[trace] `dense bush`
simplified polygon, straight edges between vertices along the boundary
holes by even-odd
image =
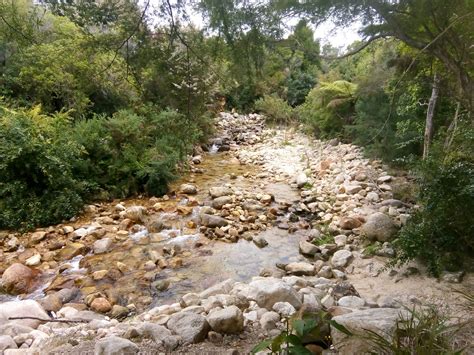
[[[354,113],[354,106],[356,99],[356,93],[357,85],[343,80],[338,80],[333,82],[322,82],[310,91],[306,98],[305,103],[298,107],[298,113],[301,120],[310,127],[311,131],[322,138],[326,138],[341,135],[344,125],[352,122]]]
[[[256,101],[255,106],[257,110],[263,112],[267,118],[269,122],[276,123],[289,123],[294,117],[294,111],[292,107],[288,105],[286,101],[276,96],[272,95],[272,96],[267,95],[262,98]]]
[[[433,274],[437,275],[445,269],[457,269],[463,266],[466,256],[473,255],[474,249],[474,216],[471,212],[474,208],[474,162],[471,155],[471,160],[457,159],[445,162],[433,157],[426,161],[420,163],[417,170],[418,182],[420,190],[418,198],[421,207],[401,230],[399,237],[395,243],[398,249],[398,261],[402,262],[417,258],[425,262]]]
[[[110,117],[99,115],[91,119],[73,123],[67,114],[45,115],[40,113],[40,109],[12,111],[3,107],[0,119],[0,211],[0,228],[28,228],[56,223],[73,216],[81,209],[85,200],[101,198],[124,197],[140,193],[155,195],[166,193],[168,181],[173,179],[177,165],[201,135],[199,125],[204,126],[206,122],[189,122],[184,115],[170,110],[162,111],[150,106],[133,111],[129,110],[119,111]]]
[[[146,107],[139,114],[130,110],[121,110],[109,118],[98,116],[92,119],[79,122],[74,129],[76,141],[86,149],[81,165],[77,167],[80,175],[90,183],[91,187],[107,193],[109,197],[123,197],[142,192],[150,194],[161,194],[166,192],[167,183],[174,178],[173,173],[176,165],[184,156],[186,152],[199,137],[199,131],[196,125],[186,120],[185,116],[174,111],[159,111],[155,108]]]
[[[35,225],[44,225],[56,222],[74,216],[82,206],[82,198],[85,186],[73,175],[73,166],[79,159],[81,152],[81,148],[79,144],[70,138],[71,129],[67,114],[60,114],[47,116],[40,113],[40,109],[12,111],[1,107],[0,116],[0,228],[29,228]]]

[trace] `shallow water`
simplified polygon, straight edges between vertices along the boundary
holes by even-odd
[[[301,259],[297,247],[300,236],[275,228],[260,232],[269,243],[267,247],[260,249],[254,243],[241,239],[236,243],[209,240],[198,233],[197,229],[188,227],[187,223],[198,215],[200,206],[193,206],[190,214],[184,216],[177,213],[176,208],[189,206],[190,197],[178,196],[162,203],[162,212],[153,213],[152,219],[165,223],[170,228],[157,233],[152,233],[144,226],[135,226],[124,241],[114,243],[113,249],[106,254],[78,256],[68,260],[60,260],[56,269],[43,274],[42,283],[28,298],[40,298],[44,296],[44,291],[52,291],[67,287],[79,286],[84,296],[92,292],[100,291],[105,293],[117,303],[125,305],[133,301],[139,310],[158,304],[175,302],[179,296],[188,292],[198,292],[216,283],[229,278],[239,281],[246,281],[259,274],[262,269],[275,267],[275,263],[286,263]],[[187,173],[170,187],[170,196],[182,183],[189,182],[198,186],[198,195],[191,197],[208,204],[210,200],[208,188],[230,183],[237,190],[255,191],[256,184],[263,186],[265,191],[274,195],[276,201],[292,201],[298,198],[297,192],[285,183],[277,183],[265,184],[265,179],[247,179],[246,175],[255,175],[259,172],[256,166],[242,165],[228,153],[206,154],[204,162],[197,167],[203,169],[203,174]],[[181,267],[152,270],[148,272],[143,269],[143,264],[158,254],[164,247],[175,253],[183,263]],[[99,270],[112,271],[112,279],[93,280],[90,275]],[[125,206],[140,205],[150,207],[151,203],[148,199],[133,199],[125,201]],[[169,287],[164,291],[158,291],[151,283],[165,280]],[[91,224],[91,216],[81,216],[80,225]],[[118,261],[128,268],[123,275],[117,269]],[[59,274],[54,271],[69,264],[68,269]],[[16,298],[0,295],[0,302]]]

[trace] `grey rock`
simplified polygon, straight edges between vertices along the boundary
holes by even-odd
[[[381,212],[377,212],[369,216],[366,223],[361,227],[361,233],[366,236],[370,240],[375,240],[383,242],[389,241],[393,238],[397,231],[397,227],[396,226],[390,217]]]
[[[396,325],[402,311],[400,309],[388,308],[371,308],[373,309],[362,310],[337,316],[332,319],[343,326],[356,335],[356,336],[347,337],[347,336],[333,327],[331,327],[331,335],[333,344],[340,354],[360,354],[369,352],[372,350],[370,342],[368,342],[360,335],[370,331],[374,332],[383,337],[390,342],[396,330]]]
[[[361,298],[356,296],[344,296],[338,300],[338,305],[343,307],[352,308],[360,308],[364,306],[365,305],[365,301]]]
[[[262,328],[266,331],[268,331],[272,330],[276,328],[276,323],[280,321],[280,317],[278,313],[276,312],[271,311],[263,314],[260,319],[260,324]]]
[[[22,300],[20,301],[15,301],[5,302],[1,304],[0,311],[0,323],[6,322],[11,317],[33,317],[43,319],[49,319],[49,316],[37,301],[31,300]],[[33,328],[37,328],[41,322],[37,320],[33,319],[19,319],[17,320],[12,320],[9,322],[16,324]]]
[[[207,214],[201,214],[201,224],[205,226],[210,228],[223,227],[227,225],[228,225],[228,221],[224,218],[219,216]]]
[[[182,184],[179,189],[180,192],[184,194],[187,194],[192,195],[197,193],[198,191],[197,187],[195,185],[191,184]]]
[[[209,189],[209,192],[212,198],[217,198],[223,196],[228,196],[233,194],[233,192],[231,188],[224,186],[221,186],[217,187],[213,187]]]
[[[233,201],[232,197],[230,196],[222,196],[216,198],[211,202],[211,206],[216,209],[222,209],[223,206],[227,204],[231,204]]]
[[[296,310],[292,305],[287,302],[278,302],[273,305],[272,309],[283,317],[287,318],[294,314],[296,311]]]
[[[276,302],[287,302],[297,309],[301,308],[302,302],[301,296],[290,286],[279,279],[270,277],[254,280],[249,284],[248,293],[247,295],[249,299],[254,300],[259,306],[270,310]]]
[[[301,240],[299,244],[299,252],[304,255],[312,257],[313,256],[319,251],[319,248],[315,245],[311,243],[304,240]]]
[[[342,249],[344,250],[339,250],[335,252],[331,259],[331,264],[335,267],[345,267],[349,263],[352,258],[352,254],[353,253],[348,250]]]
[[[207,320],[209,324],[213,330],[219,333],[223,333],[228,334],[241,332],[243,330],[244,322],[244,318],[241,310],[236,306],[230,306],[225,308],[212,311],[208,314]]]
[[[305,275],[307,276],[311,276],[315,274],[315,266],[307,262],[292,262],[294,263],[290,263],[285,266],[285,271],[290,274],[296,275],[297,276],[301,276]]]
[[[176,334],[180,336],[184,343],[196,343],[204,340],[209,330],[209,325],[205,317],[201,315],[190,312],[179,312],[172,315],[171,316],[167,323],[167,327]]]
[[[255,235],[252,240],[253,240],[254,244],[260,248],[262,248],[268,245],[268,241],[261,235]]]
[[[139,352],[139,347],[129,340],[125,339],[115,336],[108,336],[97,341],[95,345],[94,351],[94,355],[124,355],[135,354]]]

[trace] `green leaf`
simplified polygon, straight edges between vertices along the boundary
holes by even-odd
[[[255,354],[261,351],[268,349],[270,349],[270,345],[271,345],[273,340],[272,339],[268,339],[263,341],[258,344],[251,350],[251,354]]]
[[[301,340],[300,337],[297,336],[292,334],[289,334],[286,338],[287,342],[293,345],[298,346],[303,345]]]
[[[351,332],[344,326],[340,324],[333,320],[329,320],[330,325],[337,329],[339,331],[349,336],[353,336],[354,334]]]
[[[310,351],[302,345],[296,345],[298,346],[293,346],[288,348],[288,354],[293,355],[312,355],[312,352]]]
[[[272,352],[278,352],[281,350],[281,346],[286,340],[287,335],[286,332],[282,332],[276,337],[275,337],[271,343],[271,348]]]
[[[297,335],[301,337],[305,335],[315,328],[316,327],[318,323],[317,323],[316,319],[312,318],[308,319],[298,319],[293,321],[292,324],[293,329],[296,331]]]

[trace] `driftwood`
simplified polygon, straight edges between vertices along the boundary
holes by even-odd
[[[23,316],[25,317],[9,317],[8,320],[23,320],[27,319],[36,320],[43,322],[48,322],[67,323],[87,323],[90,321],[84,320],[76,320],[56,319],[46,319],[35,317],[27,316]]]

